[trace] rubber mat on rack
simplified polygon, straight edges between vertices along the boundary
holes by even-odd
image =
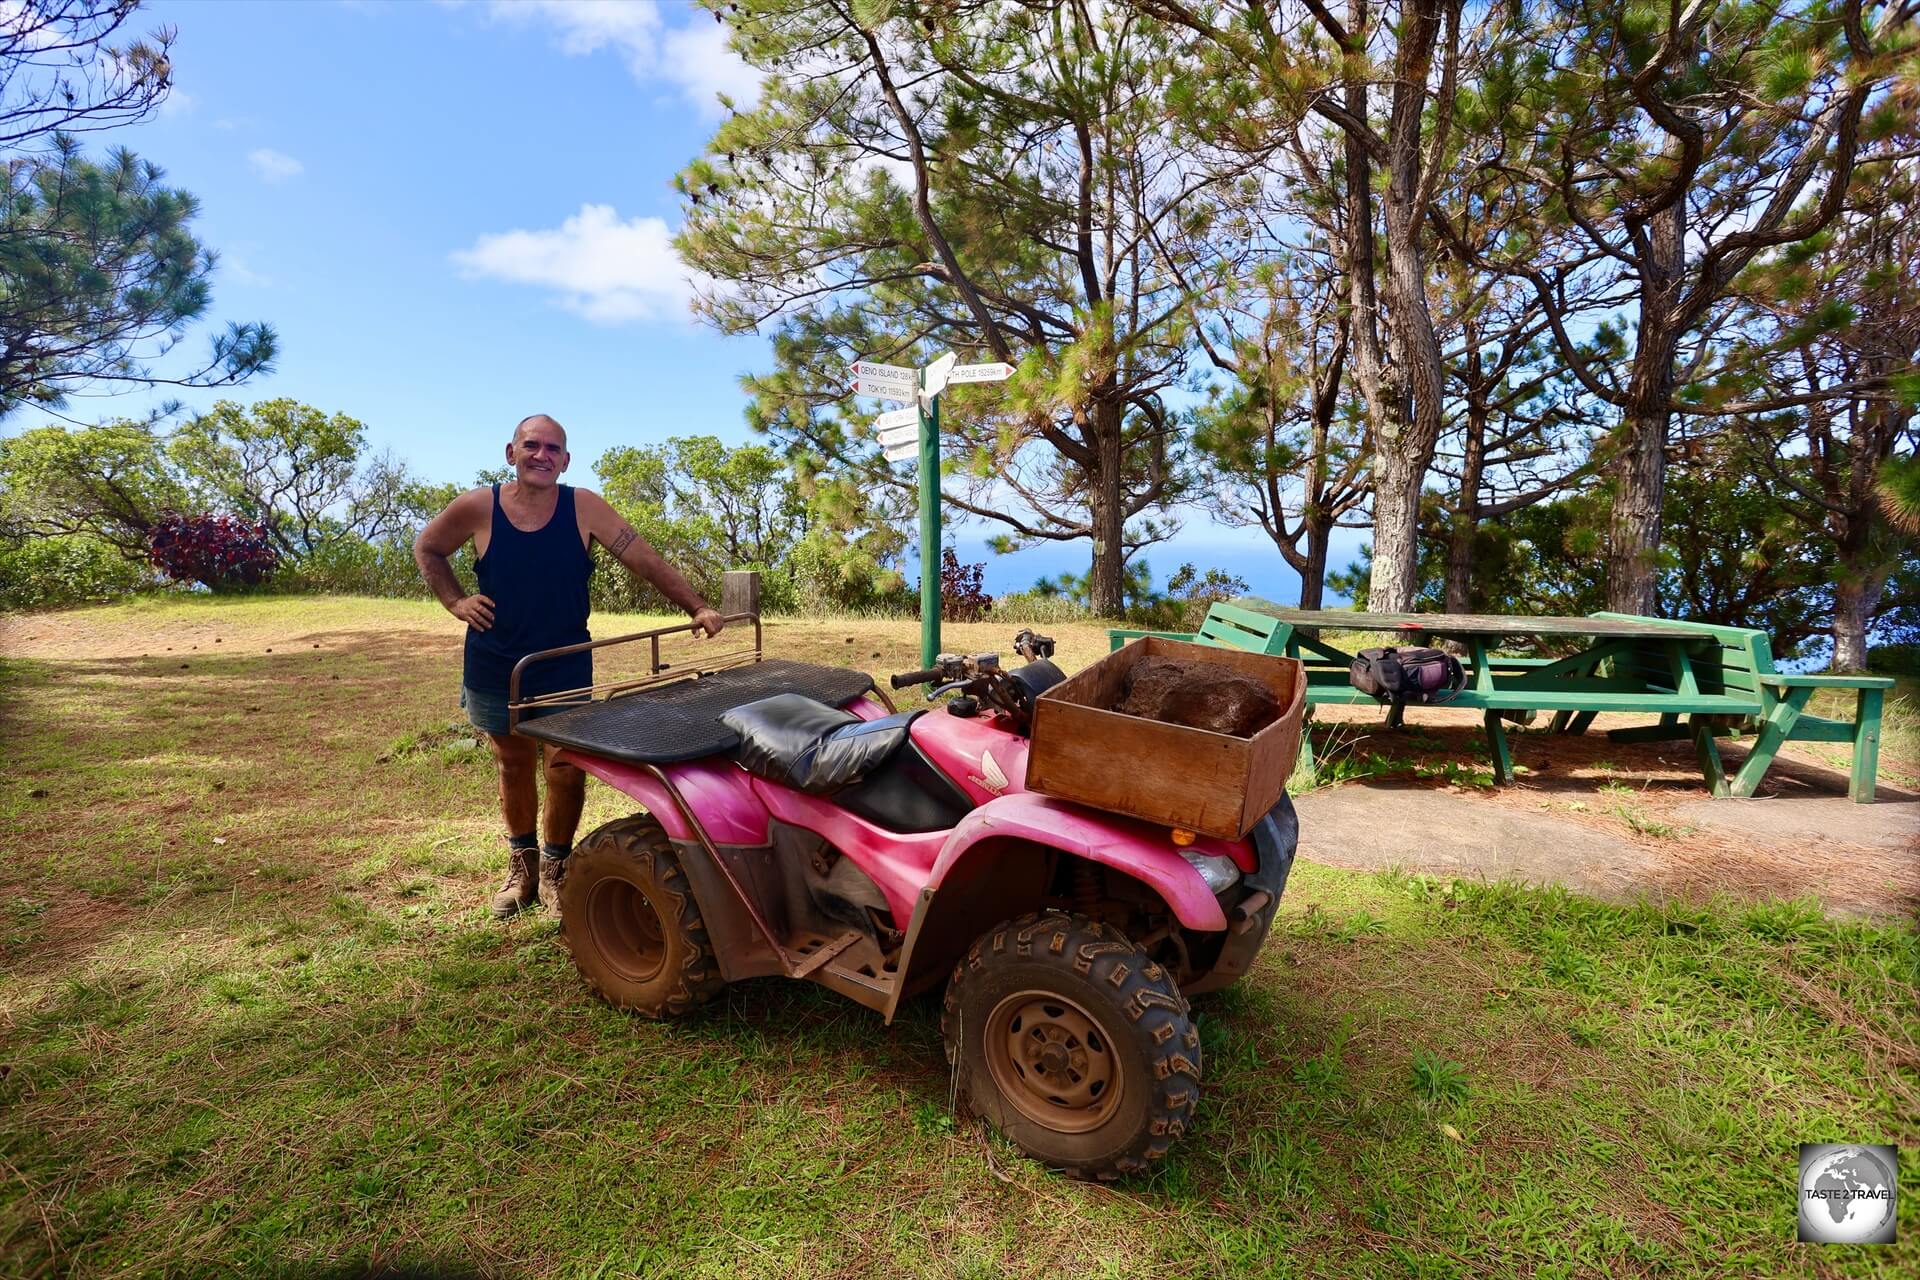
[[[519,722],[518,732],[525,736],[631,763],[673,763],[730,751],[740,739],[720,722],[720,716],[732,709],[779,693],[796,693],[836,707],[845,707],[875,687],[866,673],[781,659],[768,659]]]

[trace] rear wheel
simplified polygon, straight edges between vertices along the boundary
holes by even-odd
[[[561,888],[563,935],[579,971],[597,993],[612,1004],[658,1018],[683,1015],[715,995],[724,985],[696,902],[672,844],[658,822],[643,814],[600,826],[575,847]]]
[[[948,1059],[972,1108],[1035,1158],[1076,1176],[1109,1179],[1143,1171],[1188,1129],[1198,1100],[1201,1063],[1198,1035],[1171,974],[1115,929],[1082,916],[1050,911],[1007,922],[978,940],[957,966],[946,992],[942,1021]]]

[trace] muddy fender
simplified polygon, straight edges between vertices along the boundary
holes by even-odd
[[[1042,846],[1113,868],[1154,890],[1184,927],[1202,931],[1225,931],[1229,925],[1222,907],[1196,869],[1181,856],[1165,828],[1099,812],[1033,793],[1017,793],[1000,797],[971,812],[949,835],[915,904],[899,963],[900,978],[886,1013],[890,1021],[905,993],[924,987],[926,975],[945,968],[973,937],[937,906],[944,901],[1001,898],[1009,905],[1038,898],[1046,886],[1035,878],[1044,871],[1043,860],[1007,852]],[[993,919],[1005,919],[1021,911],[986,909]]]

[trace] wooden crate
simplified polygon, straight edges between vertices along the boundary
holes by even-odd
[[[1156,823],[1229,839],[1240,839],[1280,799],[1298,753],[1307,683],[1299,660],[1147,636],[1130,642],[1041,696],[1036,703],[1025,784],[1030,790]],[[1248,739],[1111,712],[1132,666],[1150,655],[1223,665],[1267,684],[1283,709],[1280,718]]]

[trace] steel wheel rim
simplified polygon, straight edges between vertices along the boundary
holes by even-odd
[[[658,975],[666,962],[666,947],[659,917],[648,897],[630,882],[608,879],[594,883],[585,908],[588,937],[604,964],[626,981],[646,983]]]
[[[989,1014],[981,1034],[984,1060],[1001,1096],[1024,1117],[1056,1133],[1077,1134],[1096,1130],[1114,1114],[1124,1091],[1124,1077],[1109,1033],[1082,1006],[1051,991],[1027,990],[1004,997]]]

